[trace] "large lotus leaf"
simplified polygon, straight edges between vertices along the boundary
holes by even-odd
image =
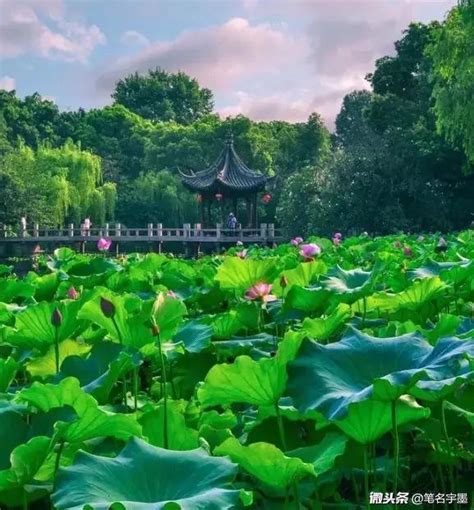
[[[253,259],[242,259],[238,257],[226,257],[218,269],[215,279],[220,283],[220,287],[224,289],[232,289],[240,291],[246,290],[256,283],[261,281],[268,282],[272,282],[277,273],[277,268],[274,259],[255,260]]]
[[[78,311],[82,305],[81,301],[71,300],[54,303],[42,302],[27,308],[16,315],[16,327],[18,331],[15,335],[11,335],[8,340],[12,345],[30,348],[34,348],[44,351],[48,349],[50,345],[55,343],[56,328],[52,325],[51,318],[54,310],[58,308],[62,316],[62,320],[57,332],[59,342],[71,337],[82,328],[83,324],[78,318]]]
[[[116,343],[103,341],[93,346],[93,347],[86,359],[78,356],[71,356],[65,359],[61,367],[60,377],[76,377],[84,391],[93,395],[96,400],[101,404],[105,404],[114,385],[121,377],[132,370],[139,362],[137,353],[133,355],[124,351],[122,347]]]
[[[470,426],[474,429],[474,412],[469,411],[453,404],[448,401],[444,402],[445,410],[456,415],[457,416],[462,418],[468,422]]]
[[[211,346],[211,338],[213,334],[213,328],[196,320],[187,321],[183,326],[181,326],[174,338],[174,342],[182,342],[187,352],[196,353],[206,349]]]
[[[366,400],[352,403],[348,407],[348,414],[340,420],[336,420],[335,423],[345,434],[362,444],[368,444],[378,439],[391,430],[393,425],[392,420],[392,404],[388,402],[373,400]],[[404,395],[396,401],[396,413],[398,426],[417,420],[424,419],[430,416],[430,410],[419,405],[412,399]]]
[[[92,258],[88,257],[80,257],[76,256],[72,261],[67,263],[62,269],[68,274],[72,285],[77,286],[83,286],[90,289],[102,284],[106,281],[107,277],[116,272],[123,270],[122,266],[114,261],[113,259],[101,257],[96,257]]]
[[[351,317],[351,310],[349,305],[342,303],[341,302],[331,314],[326,317],[318,318],[314,319],[310,318],[305,318],[302,329],[304,330],[308,337],[318,340],[325,340],[331,337],[343,327],[347,319]]]
[[[298,310],[309,313],[313,313],[319,311],[323,311],[326,307],[331,296],[330,292],[321,287],[301,287],[294,284],[285,297],[284,306],[284,310]]]
[[[81,389],[77,379],[71,377],[62,380],[58,385],[49,384],[33,383],[31,387],[22,390],[17,394],[16,401],[25,403],[45,413],[52,409],[68,406],[75,410],[77,418],[69,422],[59,422],[55,424],[57,440],[62,440],[70,442],[78,442],[99,437],[114,437],[119,439],[126,440],[134,435],[141,436],[141,427],[134,416],[110,413],[100,409],[95,399]]]
[[[14,301],[19,298],[29,298],[33,296],[35,291],[35,287],[31,284],[24,281],[13,279],[3,279],[0,288],[0,302],[7,303]]]
[[[342,295],[341,299],[349,303],[351,303],[363,296],[367,296],[371,293],[377,278],[380,273],[379,266],[374,267],[372,271],[364,271],[358,268],[350,270],[345,270],[337,265],[336,268],[329,272],[327,276],[322,281],[322,285],[327,289],[338,294]]]
[[[231,310],[223,314],[219,315],[212,321],[211,325],[213,329],[213,336],[218,339],[229,338],[234,335],[242,329],[243,325],[239,315],[235,310]]]
[[[191,450],[198,447],[198,435],[197,431],[187,426],[185,420],[183,402],[175,401],[168,401],[167,410],[168,434],[168,448],[172,450]],[[138,420],[142,427],[143,435],[148,438],[148,442],[155,446],[164,447],[165,443],[164,438],[164,419],[165,409],[163,404],[155,409],[145,412]]]
[[[200,450],[184,452],[166,450],[152,446],[134,437],[116,458],[102,457],[79,451],[72,466],[60,469],[58,473],[56,489],[52,496],[53,505],[59,510],[82,510],[86,504],[91,510],[108,510],[115,503],[121,503],[128,510],[158,510],[162,509],[201,510],[221,510],[234,508],[239,504],[241,491],[232,489],[232,483],[237,471],[237,466],[224,458],[215,458]]]
[[[286,295],[293,285],[297,285],[301,287],[308,287],[318,275],[324,274],[327,270],[327,266],[321,260],[316,260],[314,261],[301,263],[293,269],[283,271],[278,278],[276,278],[273,284],[273,292],[278,296],[282,296]],[[282,287],[282,281],[285,281],[285,285]]]
[[[6,405],[0,409],[0,470],[8,469],[10,465],[10,454],[16,447],[24,443],[26,439],[28,430],[28,426],[21,412],[11,407],[11,405]]]
[[[47,352],[43,356],[36,358],[25,365],[26,370],[34,377],[46,377],[56,374],[56,367],[55,346],[50,346]],[[83,344],[71,339],[67,339],[59,344],[59,365],[62,366],[63,361],[70,356],[80,356],[88,353],[91,349],[91,345]]]
[[[261,442],[251,444],[248,446],[244,446],[235,438],[228,438],[214,450],[214,455],[228,455],[232,460],[240,465],[243,469],[268,486],[278,489],[283,489],[295,482],[306,476],[317,476],[312,464],[304,462],[298,457],[288,457],[282,451],[272,444]]]
[[[47,457],[50,438],[42,436],[38,436],[31,439],[25,444],[18,446],[11,452],[10,461],[10,468],[0,471],[0,492],[20,487],[31,481]]]
[[[286,366],[289,360],[293,358],[299,348],[303,337],[302,333],[288,332],[280,343],[277,355],[272,358],[263,358],[256,361],[245,355],[237,357],[232,365],[227,363],[214,365],[208,373],[203,384],[198,390],[198,398],[204,407],[237,403],[244,403],[262,406],[276,404],[284,391],[287,379]]]
[[[45,460],[48,454],[48,448],[51,441],[49,437],[38,436],[31,439],[26,443],[16,447],[12,452],[10,458],[10,467],[0,472],[0,492],[20,487],[31,481]]]
[[[339,342],[327,345],[322,345],[307,339],[301,347],[295,360],[289,364],[288,394],[292,397],[296,407],[301,411],[320,410],[328,419],[341,419],[347,412],[349,404],[371,398],[388,401],[393,400],[406,393],[420,380],[440,382],[462,374],[460,363],[474,348],[474,343],[450,338],[441,340],[434,348],[417,334],[410,334],[393,338],[378,338],[367,336],[357,330],[353,330]]]
[[[183,318],[186,313],[186,308],[183,302],[176,298],[162,294],[160,294],[157,299],[153,308],[153,315],[160,332],[160,339],[163,341],[167,341],[173,338],[182,322]]]
[[[374,309],[381,312],[392,313],[401,310],[406,310],[417,311],[426,303],[431,301],[444,295],[447,288],[447,285],[437,277],[433,278],[427,278],[415,281],[410,287],[399,293],[393,293],[383,292],[377,293],[367,299],[366,305],[369,310]],[[361,300],[355,304],[357,311],[363,312],[364,305]]]
[[[35,288],[35,292],[34,296],[37,301],[49,301],[53,299],[59,284],[60,280],[58,273],[51,273],[41,276],[34,272],[30,272],[27,276],[24,281],[32,284]]]
[[[426,264],[409,272],[409,276],[414,279],[430,278],[439,276],[443,280],[450,283],[458,284],[468,279],[474,278],[474,261],[442,262],[438,262],[431,259]]]
[[[147,344],[155,341],[150,328],[148,324],[149,320],[149,314],[139,309],[140,303],[136,301],[136,296],[126,295],[119,296],[104,288],[96,289],[94,297],[87,301],[78,313],[78,318],[94,322],[102,328],[106,330],[109,336],[124,345],[138,349]],[[114,318],[117,328],[115,327],[113,319],[105,316],[102,311],[100,303],[102,297],[112,302],[115,307],[115,314]]]
[[[322,441],[315,445],[299,448],[285,453],[289,457],[296,457],[305,462],[313,465],[315,473],[318,476],[333,468],[336,458],[344,453],[348,439],[347,437],[339,433],[330,433],[325,435]]]
[[[20,367],[20,365],[17,361],[10,357],[6,359],[0,358],[0,393],[7,391],[17,371]]]

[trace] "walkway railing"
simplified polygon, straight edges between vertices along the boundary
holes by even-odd
[[[161,224],[148,224],[146,228],[129,228],[118,223],[114,224],[106,224],[102,227],[94,227],[87,230],[83,225],[76,227],[73,223],[64,228],[58,229],[43,227],[37,224],[30,227],[22,228],[16,230],[7,226],[0,226],[0,242],[40,242],[65,243],[91,241],[96,241],[103,237],[117,242],[170,242],[174,241],[208,243],[228,243],[240,241],[247,243],[279,242],[283,240],[282,232],[272,224],[261,223],[258,228],[244,228],[228,229],[219,224],[212,228],[202,228],[200,224],[185,224],[181,227],[166,228]]]

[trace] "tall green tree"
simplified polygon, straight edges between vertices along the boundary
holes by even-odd
[[[170,73],[157,67],[144,75],[136,73],[119,80],[112,95],[116,104],[120,104],[144,118],[155,121],[174,121],[181,124],[189,124],[212,112],[213,106],[213,95],[209,89],[201,88],[196,80],[181,72],[177,73]]]
[[[444,24],[436,33],[433,41],[427,51],[433,62],[433,75],[434,81],[433,96],[435,100],[434,106],[439,130],[447,136],[450,141],[461,144],[470,161],[474,166],[474,5],[472,0],[461,0],[458,6],[450,11]]]

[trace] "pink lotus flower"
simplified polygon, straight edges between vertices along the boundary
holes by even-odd
[[[108,251],[112,243],[113,242],[104,238],[100,238],[97,243],[97,247],[99,251]]]
[[[333,244],[336,245],[336,246],[341,244],[342,240],[342,234],[338,232],[336,233],[334,233],[332,240]]]
[[[406,245],[403,249],[403,252],[406,257],[411,257],[413,254],[413,252],[411,248],[407,246]]]
[[[44,252],[44,249],[43,251],[39,244],[37,245],[36,245],[33,251],[33,254],[39,254]]]
[[[67,292],[67,297],[70,299],[75,300],[79,297],[79,293],[73,286],[69,288]]]
[[[236,253],[236,256],[242,259],[245,259],[247,255],[248,250],[244,249],[245,250],[242,250]]]
[[[337,238],[342,239],[342,234],[338,232],[334,234],[333,237],[333,238]]]
[[[299,245],[303,242],[303,238],[301,237],[296,237],[292,239],[290,243],[294,246],[298,246]]]
[[[318,245],[314,243],[309,243],[311,244],[305,244],[301,246],[300,252],[299,252],[302,257],[308,260],[312,260],[315,256],[320,255],[321,251],[321,249]]]
[[[238,246],[243,246],[243,242],[239,240],[236,242],[237,247]]]
[[[167,294],[166,295],[171,298],[175,299],[179,299],[178,298],[177,294],[173,291],[172,290],[168,290]]]
[[[398,241],[395,241],[393,245],[395,249],[396,248],[398,249],[402,248],[402,246],[401,242],[397,240]]]
[[[245,298],[252,301],[257,300],[264,302],[264,303],[277,300],[276,296],[271,294],[272,285],[263,282],[259,282],[249,288],[245,294]]]

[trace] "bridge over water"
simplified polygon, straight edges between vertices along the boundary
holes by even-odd
[[[104,238],[110,240],[113,244],[111,249],[118,253],[122,251],[155,251],[160,252],[169,248],[178,247],[187,254],[197,253],[206,246],[206,251],[220,250],[222,246],[236,245],[239,241],[244,244],[272,245],[284,241],[281,229],[275,228],[274,224],[261,223],[258,228],[247,228],[225,229],[220,223],[212,228],[202,228],[200,224],[185,224],[181,227],[166,228],[161,224],[148,224],[146,228],[130,228],[117,223],[91,228],[86,230],[83,225],[76,227],[73,223],[62,229],[55,229],[41,226],[37,224],[30,227],[15,229],[5,226],[0,227],[0,257],[19,256],[29,256],[39,246],[42,251],[49,252],[61,246],[68,246],[82,252],[96,251],[96,244],[99,239]]]

